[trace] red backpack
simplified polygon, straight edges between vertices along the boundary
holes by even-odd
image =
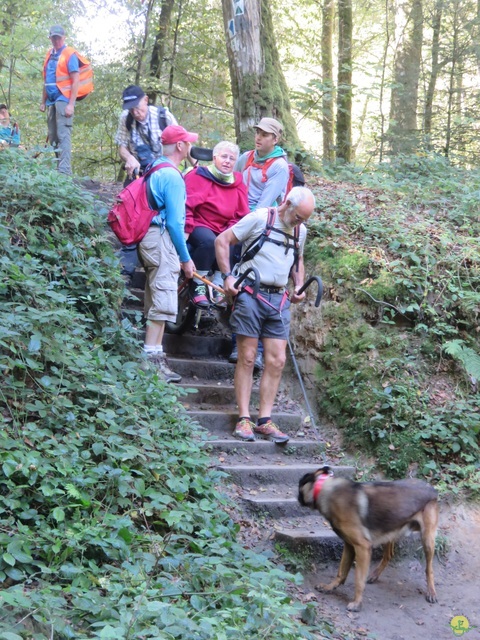
[[[305,178],[299,166],[287,161],[289,177],[285,191],[285,197],[294,186],[305,186]],[[262,182],[267,182],[268,177],[267,172],[271,165],[280,158],[276,157],[270,158],[264,162],[258,163],[254,161],[254,156],[255,152],[252,150],[249,154],[246,161],[244,169],[245,170],[250,167],[261,169],[262,173]],[[250,173],[249,171],[247,187],[248,189],[250,178]]]
[[[125,245],[135,244],[141,241],[146,234],[154,216],[158,214],[158,210],[151,207],[148,200],[147,184],[147,180],[152,174],[158,170],[166,167],[175,168],[170,162],[165,162],[154,166],[147,171],[142,177],[135,180],[122,190],[117,197],[117,202],[108,214],[107,221],[113,231],[121,243]]]

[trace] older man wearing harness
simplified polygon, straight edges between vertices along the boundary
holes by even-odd
[[[315,199],[312,192],[304,187],[294,187],[287,195],[286,199],[276,210],[271,232],[257,253],[249,260],[242,260],[237,266],[236,276],[229,271],[229,246],[242,242],[244,247],[250,247],[254,241],[260,237],[268,222],[268,209],[258,209],[218,236],[215,243],[217,262],[223,273],[225,293],[236,296],[231,319],[232,330],[237,333],[238,355],[234,379],[236,398],[239,410],[239,418],[234,431],[234,436],[247,441],[255,440],[255,435],[280,443],[288,442],[289,437],[272,422],[271,415],[286,358],[286,348],[290,322],[290,303],[299,303],[306,295],[297,293],[304,282],[303,250],[307,233],[304,224],[311,216],[315,207]],[[259,338],[263,341],[265,366],[260,382],[260,403],[257,424],[252,423],[250,416],[250,401],[253,382],[253,373]],[[260,288],[258,298],[254,299],[247,289],[236,290],[235,279],[251,267],[256,267],[260,276]],[[294,284],[294,292],[288,297],[286,286],[290,275]],[[299,234],[294,234],[295,227],[299,227]]]

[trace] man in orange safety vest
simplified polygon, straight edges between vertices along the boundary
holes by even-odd
[[[73,123],[73,118],[76,100],[83,98],[93,90],[93,72],[89,61],[78,53],[74,48],[65,46],[65,31],[60,25],[54,25],[49,32],[49,37],[53,48],[47,52],[44,62],[43,72],[44,82],[43,93],[40,109],[43,113],[47,108],[48,140],[55,149],[58,160],[58,171],[65,174],[71,175],[71,135]]]

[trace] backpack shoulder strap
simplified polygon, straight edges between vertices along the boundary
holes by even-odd
[[[162,106],[158,106],[160,107],[157,107],[158,113],[158,121],[160,130],[162,131],[168,126],[166,114],[167,112],[166,108]]]
[[[148,203],[151,209],[159,210],[158,208],[151,190],[149,183],[149,179],[152,174],[161,169],[169,167],[174,169],[181,175],[182,175],[178,168],[168,162],[163,162],[156,165],[152,166],[141,178],[145,183],[147,198]]]

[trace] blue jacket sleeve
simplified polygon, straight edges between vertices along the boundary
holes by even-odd
[[[159,205],[161,219],[171,238],[181,262],[186,262],[191,259],[188,250],[184,234],[185,220],[185,210],[186,192],[185,183],[182,177],[178,171],[172,167],[161,170],[152,175],[150,182],[152,194]]]

